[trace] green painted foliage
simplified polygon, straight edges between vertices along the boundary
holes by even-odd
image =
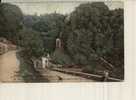
[[[18,34],[17,33],[22,27],[22,23],[23,15],[20,9],[20,8],[15,5],[10,4],[6,3],[1,3],[0,6],[0,36],[2,36],[6,37],[11,40],[14,40],[14,36]]]
[[[116,73],[117,72],[112,71],[115,76],[115,72],[116,74],[116,77],[123,78],[124,57],[124,20],[123,9],[119,9],[111,10],[103,3],[101,2],[97,2],[95,3],[90,3],[82,4],[75,9],[70,15],[69,21],[66,24],[67,34],[63,33],[63,40],[64,42],[66,38],[66,49],[68,53],[69,51],[70,56],[74,59],[75,63],[84,65],[85,66],[89,66],[88,65],[94,69],[99,69],[98,66],[103,67],[99,61],[99,57],[103,57],[107,61],[115,66],[115,69],[122,70],[121,73]],[[88,67],[86,68],[89,69]]]
[[[39,57],[43,55],[44,53],[43,40],[42,42],[41,37],[38,32],[34,31],[30,29],[25,28],[18,33],[19,34],[18,41],[19,39],[18,44],[18,45],[22,47],[22,49],[23,47],[25,52],[26,50],[26,54],[31,57],[34,56],[35,57]]]

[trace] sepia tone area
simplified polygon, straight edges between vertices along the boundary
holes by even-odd
[[[22,3],[16,2],[4,2],[0,2],[0,82],[51,82],[120,82],[124,80],[124,17],[123,2],[84,2],[67,2],[63,3],[59,2],[28,3],[26,2]],[[49,4],[47,7],[47,3]],[[26,4],[26,6],[23,5]]]

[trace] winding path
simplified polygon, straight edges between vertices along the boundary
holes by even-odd
[[[19,80],[19,77],[17,73],[19,70],[19,61],[17,59],[16,54],[16,50],[12,51],[10,51],[2,55],[0,55],[0,82],[17,82],[21,80],[20,78]]]

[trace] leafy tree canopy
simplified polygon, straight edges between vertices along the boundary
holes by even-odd
[[[39,32],[41,32],[41,34],[43,38],[44,43],[46,51],[49,52],[50,52],[54,51],[55,47],[55,43],[57,36],[58,38],[60,34],[63,29],[64,25],[64,22],[65,16],[60,14],[54,13],[50,14],[40,16],[39,20],[32,26],[33,29]]]
[[[19,7],[16,6],[11,4],[5,3],[1,3],[0,6],[0,29],[1,33],[0,31],[0,36],[4,36],[10,39],[14,37],[12,36],[15,36],[18,30],[22,28],[22,22],[21,24],[23,16],[23,15]]]
[[[67,52],[69,53],[75,62],[75,63],[85,65],[89,65],[91,70],[93,69],[97,69],[98,71],[97,65],[102,67],[100,64],[99,60],[101,60],[98,58],[102,57],[108,62],[112,64],[117,68],[114,69],[123,70],[124,62],[124,42],[123,37],[124,39],[124,33],[123,28],[124,30],[123,15],[123,9],[118,9],[112,10],[108,9],[107,5],[106,5],[102,2],[95,2],[93,3],[87,3],[79,5],[70,15],[69,21],[66,23],[66,27],[65,29],[67,30],[66,35],[64,31],[63,34],[63,41],[68,41],[66,42],[65,43]],[[123,74],[119,74],[115,72],[116,74],[120,76],[122,75],[123,77]]]
[[[31,56],[38,57],[42,56],[44,53],[43,40],[42,42],[41,37],[38,32],[34,31],[31,29],[23,28],[25,29],[21,30],[18,34],[19,34],[19,40],[18,44],[22,47],[24,48],[24,50],[27,54],[27,55],[31,57]]]

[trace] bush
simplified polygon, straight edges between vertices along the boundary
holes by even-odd
[[[33,64],[30,59],[26,54],[27,53],[20,51],[22,52],[18,52],[17,55],[18,58],[20,62],[20,68],[19,73],[21,77],[22,77],[25,82],[48,82],[48,80],[40,75],[40,73],[39,73],[34,69]]]
[[[59,49],[56,49],[54,53],[52,54],[52,58],[55,63],[63,65],[68,65],[72,64],[72,62],[69,56],[65,53],[63,53],[65,52]]]

